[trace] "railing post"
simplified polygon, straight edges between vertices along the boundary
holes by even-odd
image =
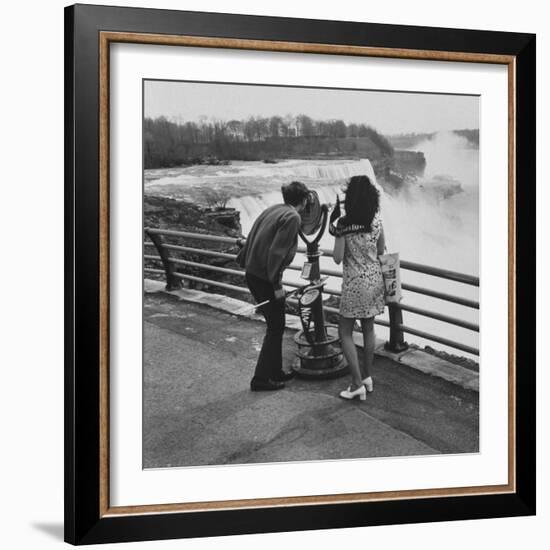
[[[398,327],[403,324],[403,320],[402,311],[398,303],[389,303],[388,306],[389,315],[390,333],[389,341],[386,342],[385,347],[386,350],[397,353],[407,350],[409,345],[404,341],[404,334]]]
[[[175,269],[173,264],[170,260],[168,252],[163,245],[164,241],[163,240],[162,235],[155,234],[150,232],[146,229],[145,231],[155,246],[161,259],[166,275],[166,290],[171,291],[177,290],[182,287],[181,280],[174,276]]]

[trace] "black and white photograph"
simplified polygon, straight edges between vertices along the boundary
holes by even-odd
[[[144,469],[468,454],[479,453],[479,323],[480,98],[476,95],[381,90],[279,86],[235,83],[144,79],[143,84],[143,354],[142,463]]]

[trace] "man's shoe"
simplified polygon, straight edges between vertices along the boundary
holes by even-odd
[[[253,379],[250,384],[251,391],[271,391],[283,389],[285,386],[284,382],[271,380],[265,381]]]
[[[296,372],[292,371],[287,372],[281,371],[279,374],[273,377],[272,376],[272,381],[283,382],[293,379],[295,377],[295,373]]]

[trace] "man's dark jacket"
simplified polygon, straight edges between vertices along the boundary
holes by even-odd
[[[301,217],[295,208],[285,204],[280,204],[269,207],[261,213],[254,223],[244,246],[237,256],[237,261],[241,267],[245,268],[246,272],[271,283],[275,289],[281,288],[282,272],[292,261],[296,253],[298,232],[301,224]]]

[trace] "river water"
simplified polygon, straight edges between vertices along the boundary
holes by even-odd
[[[479,276],[479,151],[461,137],[449,132],[436,134],[434,138],[415,145],[413,149],[424,153],[427,162],[424,174],[409,183],[398,193],[382,192],[381,207],[388,252],[399,252],[402,259]],[[374,177],[369,160],[287,160],[272,164],[234,161],[229,166],[197,166],[182,168],[147,170],[145,174],[145,193],[183,199],[199,203],[204,202],[204,189],[222,189],[229,197],[228,205],[240,211],[242,231],[246,235],[257,215],[266,207],[281,201],[280,186],[294,180],[299,180],[318,192],[321,202],[334,204],[337,192],[342,200],[346,180],[353,175],[366,174]],[[478,333],[410,313],[404,311],[404,324],[478,348]],[[403,270],[402,281],[475,300],[479,298],[477,288]],[[405,291],[403,302],[477,323],[479,316],[478,311]],[[468,354],[406,334],[408,341],[467,356]],[[326,232],[320,246],[331,249],[334,239]],[[337,269],[330,258],[322,258],[322,265]],[[287,271],[287,279],[298,280],[299,272]],[[377,327],[377,336],[387,338],[387,331],[382,327]],[[336,289],[341,281],[335,278],[326,284]],[[300,253],[293,262],[300,266],[305,259]]]

